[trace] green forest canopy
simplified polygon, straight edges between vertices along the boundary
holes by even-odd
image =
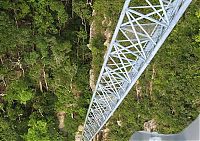
[[[0,140],[5,141],[39,141],[74,140],[75,133],[79,125],[83,124],[92,93],[89,84],[89,69],[94,68],[95,77],[97,77],[102,64],[103,58],[106,48],[103,44],[105,40],[103,33],[107,28],[113,31],[123,4],[125,0],[115,0],[116,2],[105,0],[95,0],[92,7],[86,4],[86,0],[68,0],[64,1],[56,0],[0,0],[0,90]],[[110,127],[109,140],[128,140],[134,131],[143,130],[143,123],[154,118],[158,124],[157,131],[164,133],[174,133],[180,131],[193,120],[195,119],[200,112],[200,89],[199,85],[200,79],[200,10],[200,2],[196,0],[192,2],[188,10],[158,53],[153,61],[139,80],[139,85],[141,88],[141,93],[140,97],[137,96],[134,87],[132,90],[109,122],[108,129]],[[95,21],[96,35],[91,42],[91,51],[87,46],[89,39],[89,30],[92,21]],[[56,115],[60,111],[65,111],[65,127],[61,131],[58,127],[59,122]],[[113,23],[108,27],[101,24],[105,15]],[[116,123],[119,119],[123,125],[119,127]],[[96,10],[96,15],[92,18],[92,10]],[[155,78],[152,80],[153,71],[155,71]]]

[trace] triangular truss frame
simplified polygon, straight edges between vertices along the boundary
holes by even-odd
[[[95,136],[101,129],[117,108],[128,93],[137,80],[155,55],[158,50],[162,45],[181,17],[191,2],[193,0],[157,0],[157,2],[150,2],[153,0],[141,0],[140,5],[132,6],[131,4],[135,0],[126,0],[122,11],[116,28],[111,41],[110,46],[104,59],[104,61],[96,86],[89,108],[86,118],[84,127],[83,136],[83,141],[88,141],[92,140]]]

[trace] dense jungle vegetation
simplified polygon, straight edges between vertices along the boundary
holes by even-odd
[[[103,61],[103,57],[107,47],[103,44],[106,40],[105,31],[113,32],[117,22],[119,15],[125,0],[94,0],[91,6],[86,0],[0,0],[0,141],[73,141],[79,125],[83,124],[92,93],[89,82],[90,69],[93,69],[95,78],[97,78]],[[180,131],[196,118],[200,112],[200,10],[200,1],[194,0],[180,21],[138,82],[121,105],[108,123],[109,133],[108,140],[115,141],[127,141],[134,131],[143,130],[143,126],[144,122],[154,119],[157,124],[156,131],[164,133],[175,133]],[[58,115],[61,111],[65,113],[64,126],[60,129],[59,124]],[[91,37],[90,29],[92,24],[94,29],[93,37]],[[119,120],[121,124],[117,124]]]
[[[89,21],[91,17],[91,10],[85,1],[78,0],[74,1],[47,0],[0,0],[0,61],[1,65],[0,70],[1,81],[0,86],[1,93],[0,100],[0,141],[17,141],[25,140],[29,141],[68,140],[74,140],[74,136],[78,126],[84,121],[91,93],[89,86],[89,75],[90,63],[92,58],[91,53],[87,46],[88,41]],[[66,126],[61,130],[58,129],[58,120],[56,114],[63,110],[66,114],[65,122]]]

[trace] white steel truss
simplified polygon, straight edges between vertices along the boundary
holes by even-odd
[[[155,55],[156,53],[177,23],[191,2],[193,0],[140,0],[139,5],[134,4],[134,0],[126,0],[122,11],[116,28],[107,53],[104,59],[104,63],[101,70],[96,86],[89,108],[86,118],[84,127],[83,136],[83,141],[89,141],[93,139],[96,134],[100,131],[103,126],[112,115],[145,69]]]

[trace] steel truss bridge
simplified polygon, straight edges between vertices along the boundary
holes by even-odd
[[[91,141],[109,119],[128,93],[132,87],[148,65],[177,23],[191,2],[193,0],[143,0],[133,3],[137,0],[126,0],[120,16],[108,50],[106,55],[104,61],[96,86],[89,108],[84,125],[83,138],[84,141]]]

